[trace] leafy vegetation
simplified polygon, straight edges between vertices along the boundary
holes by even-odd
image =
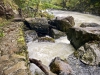
[[[68,0],[66,3],[66,8],[68,8],[68,10],[71,10],[83,12],[88,12],[94,13],[98,14],[96,13],[100,14],[99,11],[100,13],[100,0]]]
[[[63,9],[63,8],[68,10],[75,11],[83,12],[87,12],[95,14],[100,15],[100,0],[3,0],[5,4],[10,4],[10,7],[11,5],[13,9],[16,9],[21,8],[23,12],[22,14],[26,17],[33,17],[38,16],[41,12],[41,10],[44,10],[49,8],[50,9]]]
[[[20,7],[24,9],[26,9],[27,7],[27,9],[31,7],[31,8],[36,9],[36,13],[37,12],[42,9],[42,10],[45,9],[49,9],[47,8],[52,9],[58,9],[67,8],[65,9],[70,10],[82,12],[89,12],[95,14],[100,15],[100,0],[25,0],[27,1],[23,0],[14,0],[18,5]]]
[[[52,9],[61,9],[61,6],[57,6],[52,3],[51,0],[25,0],[27,1],[23,0],[14,0],[15,2],[19,7],[20,8],[22,9],[23,13],[24,16],[27,17],[35,17],[40,15],[41,11],[42,10],[49,9],[47,8]],[[49,14],[49,16],[50,16],[50,15]]]
[[[19,7],[15,4],[14,0],[3,0],[4,4],[9,6],[9,4],[12,8],[13,9],[17,9]]]

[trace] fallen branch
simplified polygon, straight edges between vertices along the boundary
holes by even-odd
[[[34,59],[29,59],[30,63],[34,63],[36,65],[47,75],[49,75],[49,73],[46,67],[44,67],[46,66],[42,64],[41,61]]]

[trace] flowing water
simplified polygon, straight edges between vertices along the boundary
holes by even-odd
[[[66,37],[62,37],[58,39],[55,40],[55,43],[47,42],[39,42],[36,40],[37,41],[27,43],[29,55],[29,58],[33,58],[39,60],[41,60],[44,65],[49,66],[49,65],[53,58],[54,59],[56,57],[61,57],[62,59],[66,59],[68,56],[74,52],[74,48],[70,45],[70,43],[67,38],[67,35]],[[42,73],[41,72],[38,67],[37,67],[33,64],[32,63],[30,67],[33,74],[34,75],[34,72],[38,71],[38,72]]]
[[[52,59],[56,58],[54,57],[59,57],[63,59],[65,59],[71,54],[74,52],[74,48],[70,45],[70,43],[67,38],[67,36],[63,37],[60,38],[55,40],[55,43],[47,42],[40,42],[36,41],[27,43],[29,55],[29,58],[34,58],[38,60],[41,60],[44,65],[49,66],[50,63]],[[92,22],[100,24],[100,17],[88,14],[84,14],[76,12],[64,11],[57,10],[53,10],[48,13],[51,13],[55,15],[55,16],[64,17],[69,16],[73,16],[75,20],[75,26],[79,26],[81,23],[86,22],[90,23]],[[35,74],[33,73],[37,71],[41,72],[38,67],[37,67],[33,64],[31,64],[30,69],[32,71],[33,75]],[[40,75],[42,75],[41,73]]]
[[[86,22],[89,23],[95,23],[100,24],[100,17],[98,16],[93,15],[89,14],[85,14],[81,13],[68,11],[54,10],[53,11],[49,10],[49,12],[53,14],[57,17],[64,17],[69,16],[73,16],[75,21],[75,26],[80,26],[80,24],[85,22],[86,24]]]

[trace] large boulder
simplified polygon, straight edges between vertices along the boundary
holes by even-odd
[[[28,30],[26,31],[25,32],[25,38],[26,42],[28,42],[35,41],[38,37],[36,31],[32,30]]]
[[[50,70],[54,73],[56,73],[58,75],[72,75],[72,71],[73,73],[72,69],[69,64],[60,58],[59,57],[55,57],[52,61],[49,66],[50,66]]]
[[[35,30],[38,34],[39,36],[46,35],[49,33],[49,27],[48,20],[45,18],[26,18],[24,22],[27,26],[28,27],[33,30]]]
[[[100,41],[91,41],[93,42],[84,43],[86,44],[82,46],[75,52],[75,56],[80,59],[83,63],[90,65],[100,65]]]
[[[99,42],[100,38],[100,27],[88,27],[84,28],[80,27],[71,27],[73,28],[69,28],[66,33],[69,40],[74,47],[76,49],[77,49],[81,46],[85,44],[87,42],[94,40],[98,40]]]
[[[74,26],[75,25],[74,20],[75,19],[71,16],[67,16],[69,17],[61,18],[56,18],[55,20],[49,21],[49,24],[54,25],[52,26],[56,26],[54,27],[61,31],[66,32],[67,30],[68,29]]]
[[[55,39],[57,39],[63,36],[67,36],[66,35],[65,33],[60,31],[56,29],[53,29],[53,27],[50,31],[49,35]]]
[[[83,23],[79,26],[82,27],[100,27],[100,25],[96,23]]]

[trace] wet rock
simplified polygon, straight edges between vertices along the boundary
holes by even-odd
[[[27,30],[29,31],[25,31],[25,38],[26,42],[35,41],[38,37],[36,31],[32,30]]]
[[[45,18],[26,18],[24,22],[27,26],[29,28],[36,31],[37,32],[39,36],[43,36],[48,34],[49,32],[49,27],[48,20]]]
[[[42,37],[38,38],[38,42],[54,42],[56,41],[52,38],[47,36],[46,37]]]
[[[96,23],[83,23],[79,26],[82,27],[100,27],[100,25]]]
[[[72,74],[72,69],[68,63],[58,57],[55,57],[52,61],[49,66],[50,66],[50,70],[54,73],[56,73],[58,75],[72,75],[71,72]]]
[[[73,28],[69,28],[66,33],[69,40],[74,47],[74,48],[78,49],[79,47],[83,45],[87,42],[94,40],[98,40],[99,42],[100,38],[100,27],[88,27],[84,28],[80,27],[71,27]]]
[[[71,16],[67,16],[69,17],[61,18],[56,18],[56,19],[49,22],[49,24],[50,24],[54,26],[56,27],[54,28],[58,28],[56,29],[63,31],[64,32],[68,31],[66,30],[69,29],[69,28],[74,26],[75,25],[74,20],[75,19]]]
[[[49,35],[55,39],[57,39],[63,36],[67,36],[66,35],[65,33],[60,31],[56,29],[51,29],[50,34]]]
[[[70,65],[71,66],[73,71],[73,75],[100,75],[100,67],[96,66],[90,66],[83,63],[78,59],[73,55],[75,54],[73,54],[69,56],[67,60],[67,61]]]
[[[86,45],[81,46],[75,53],[77,58],[78,58],[84,63],[90,65],[99,65],[100,63],[100,41],[94,41],[90,42],[84,44]]]

